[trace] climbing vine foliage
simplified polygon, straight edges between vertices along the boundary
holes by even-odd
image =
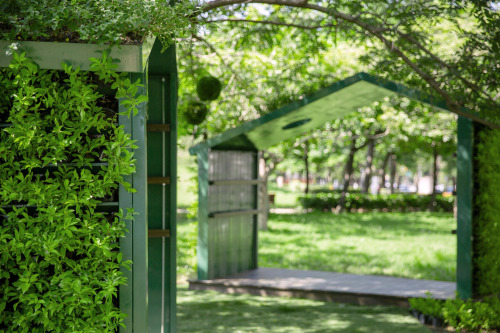
[[[132,210],[125,213],[117,210],[118,185],[133,191],[123,177],[133,172],[133,142],[118,124],[118,96],[129,113],[136,111],[137,104],[143,102],[146,97],[135,97],[140,82],[134,83],[114,72],[110,58],[93,59],[92,71],[86,73],[65,64],[60,72],[44,70],[23,54],[15,54],[9,68],[0,69],[0,250],[0,332],[115,332],[125,316],[118,308],[118,287],[126,282],[120,271],[121,267],[129,265],[118,250],[119,238],[125,235],[125,220],[131,218]]]

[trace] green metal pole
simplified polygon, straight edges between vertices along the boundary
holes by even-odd
[[[457,290],[460,298],[465,299],[472,297],[473,291],[472,235],[473,213],[473,135],[473,121],[464,117],[458,117],[458,136],[457,159]]]

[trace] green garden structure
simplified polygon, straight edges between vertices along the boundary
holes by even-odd
[[[109,212],[133,208],[136,214],[134,222],[128,222],[126,237],[120,240],[120,250],[123,254],[123,260],[129,260],[133,262],[131,270],[122,270],[127,279],[127,284],[120,287],[119,294],[120,309],[128,316],[124,322],[126,328],[121,328],[120,332],[175,332],[176,252],[176,132],[177,72],[175,46],[169,47],[165,52],[161,52],[162,46],[158,40],[148,39],[141,45],[127,45],[112,47],[109,55],[118,61],[118,72],[126,73],[133,82],[140,79],[143,84],[140,94],[148,96],[148,102],[141,103],[137,115],[132,117],[119,116],[118,121],[135,142],[134,157],[136,161],[136,172],[125,179],[137,190],[133,194],[120,187],[117,198],[101,204],[98,209]],[[61,63],[65,62],[84,71],[89,69],[91,57],[98,58],[107,47],[89,44],[40,42],[17,42],[15,47],[34,60],[41,69],[61,70]],[[12,59],[8,52],[12,43],[0,40],[0,67],[7,67]],[[118,111],[125,111],[120,104]]]
[[[198,249],[198,279],[202,280],[226,277],[239,272],[257,268],[258,216],[259,211],[257,187],[260,181],[257,168],[259,151],[283,141],[297,136],[309,130],[317,128],[328,122],[388,97],[399,95],[431,105],[440,110],[449,111],[444,101],[388,80],[364,73],[359,73],[257,119],[240,126],[192,147],[190,153],[197,156],[199,171],[199,226]],[[475,123],[466,117],[458,116],[457,179],[458,221],[457,287],[459,295],[463,298],[468,298],[474,295],[474,261],[472,233],[474,222],[473,214],[474,154],[474,133]]]

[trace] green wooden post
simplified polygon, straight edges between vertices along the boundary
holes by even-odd
[[[168,198],[169,206],[167,212],[169,219],[167,226],[170,231],[170,236],[166,241],[166,246],[168,249],[168,258],[169,262],[166,284],[169,293],[169,297],[166,302],[168,307],[166,317],[169,321],[169,329],[165,331],[172,333],[176,331],[176,319],[177,315],[176,308],[176,293],[177,277],[176,273],[177,264],[176,260],[177,252],[177,184],[177,97],[178,85],[177,68],[175,47],[171,46],[168,52],[169,59],[168,63],[171,69],[169,79],[169,98],[168,103],[169,111],[168,111],[170,126],[170,136],[166,146],[169,151],[169,163],[171,184],[169,188]]]
[[[462,117],[458,117],[458,136],[457,159],[457,290],[459,295],[463,300],[472,297],[473,293],[473,276],[472,253],[472,234],[473,212],[473,122],[469,119]]]
[[[125,333],[127,328],[129,332],[133,332],[133,305],[134,301],[133,296],[133,280],[132,271],[124,268],[121,268],[122,275],[127,278],[127,284],[119,286],[119,298],[120,308],[127,316],[123,322],[126,328],[120,327],[120,332]],[[126,220],[126,230],[128,230],[126,237],[122,237],[120,240],[120,250],[123,255],[123,260],[132,260],[133,256],[133,246],[134,224],[131,220]],[[120,185],[119,190],[119,208],[125,215],[128,207],[129,208],[133,207],[133,202],[132,193],[126,191],[124,187]],[[119,125],[124,126],[124,132],[131,135],[132,131],[132,119],[122,115],[123,116],[119,116]],[[124,180],[133,185],[133,175],[123,177]]]
[[[208,195],[209,181],[208,177],[209,149],[203,149],[197,153],[198,167],[198,172],[199,176],[198,181],[198,191],[199,195],[198,210],[198,239],[197,258],[198,280],[204,280],[208,279],[209,265],[209,251],[208,246],[209,242]]]
[[[149,292],[149,314],[148,332],[175,332],[176,316],[175,306],[176,280],[176,167],[177,120],[176,115],[177,91],[177,82],[175,52],[174,45],[161,54],[161,45],[158,41],[154,46],[149,60],[148,83],[149,94],[147,147],[148,157],[148,192],[149,240],[148,246],[149,256],[148,286]]]
[[[120,208],[126,212],[127,208],[134,208],[135,219],[129,226],[129,236],[121,240],[121,244],[127,251],[124,255],[124,260],[133,260],[131,274],[123,270],[126,275],[130,278],[127,286],[120,289],[120,298],[124,298],[122,310],[126,312],[129,317],[127,321],[127,332],[144,332],[144,328],[147,327],[148,301],[147,274],[148,270],[147,249],[147,229],[148,225],[147,202],[147,167],[146,134],[147,103],[142,103],[138,108],[138,114],[128,119],[120,118],[120,124],[124,123],[128,128],[137,148],[134,153],[136,172],[128,179],[137,192],[130,194],[125,194],[123,189],[119,192],[126,197],[120,197]],[[144,73],[130,73],[130,79],[134,82],[139,79],[144,83],[146,77]],[[137,93],[145,95],[147,91],[147,87],[141,87]],[[120,112],[126,111],[120,104]],[[132,304],[132,309],[128,308],[129,304]]]

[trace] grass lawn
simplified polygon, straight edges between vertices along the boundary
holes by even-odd
[[[178,169],[177,171],[178,175],[177,188],[177,204],[178,208],[186,208],[190,206],[198,200],[198,195],[196,191],[196,182],[195,177],[197,177],[197,168],[195,156],[191,156],[187,150],[179,149],[177,156],[178,161],[177,165]]]
[[[192,219],[188,219],[185,214],[178,214],[177,229],[177,277],[178,283],[186,283],[188,279],[196,277],[196,256],[197,234],[198,230],[196,221]]]
[[[226,332],[230,333],[243,332],[263,333],[268,332],[345,332],[354,333],[358,332],[369,333],[406,332],[404,333],[431,332],[428,328],[423,326],[404,309],[378,306],[374,307],[366,307],[300,299],[271,297],[260,297],[248,295],[229,295],[206,291],[189,291],[185,285],[178,287],[177,300],[177,326],[179,332]]]
[[[333,271],[363,274],[375,274],[454,281],[455,277],[456,236],[449,232],[457,226],[451,214],[435,213],[365,213],[336,215],[329,213],[312,212],[304,214],[282,215],[270,214],[269,230],[259,232],[259,266]],[[389,307],[366,307],[300,299],[271,297],[260,297],[248,295],[229,295],[206,291],[190,291],[185,284],[186,278],[195,276],[196,264],[195,250],[197,235],[197,223],[180,214],[178,224],[178,265],[177,270],[179,281],[177,296],[178,332],[379,332],[432,332],[423,326],[404,309]]]
[[[293,189],[287,186],[278,187],[275,182],[268,182],[268,192],[274,194],[275,194],[275,203],[271,205],[271,208],[297,208],[298,206],[297,198],[304,193],[296,190],[298,189]]]
[[[270,214],[269,230],[259,232],[259,266],[268,267],[330,271],[359,274],[372,274],[445,281],[455,281],[456,267],[456,235],[451,235],[451,230],[456,228],[456,222],[451,214],[422,212],[414,213],[356,213],[336,215],[329,213],[314,212],[310,213],[285,215]],[[178,262],[177,273],[181,282],[196,275],[196,259],[197,223],[193,220],[188,220],[184,215],[180,215],[178,223]]]
[[[271,208],[298,208],[299,206],[297,198],[304,194],[305,184],[299,183],[288,184],[281,187],[277,186],[276,182],[272,181],[268,181],[268,192],[271,194],[275,194],[275,203],[271,205]],[[310,191],[320,188],[324,189],[326,187],[324,186],[314,184],[310,184]]]
[[[451,214],[422,212],[414,213],[357,213],[336,215],[331,213],[313,212],[303,214],[281,215],[271,214],[268,225],[270,229],[259,232],[259,266],[264,267],[289,268],[296,269],[330,271],[359,274],[371,274],[446,281],[455,281],[456,267],[456,235],[451,234],[452,229],[456,229],[456,222]]]

